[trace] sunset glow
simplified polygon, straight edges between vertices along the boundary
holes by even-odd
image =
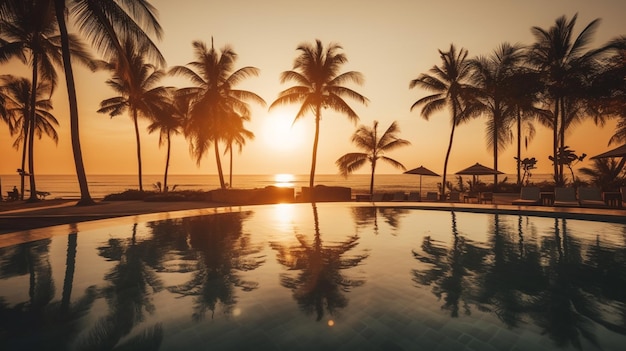
[[[592,2],[582,0],[526,1],[522,2],[488,1],[482,7],[471,1],[431,2],[397,1],[392,3],[349,0],[339,2],[322,0],[303,15],[302,8],[280,0],[272,0],[257,3],[241,0],[216,3],[203,1],[186,0],[182,3],[165,0],[151,0],[164,33],[163,39],[154,41],[166,60],[165,70],[195,61],[192,41],[201,41],[220,50],[229,45],[238,56],[233,68],[256,67],[260,74],[242,80],[236,88],[250,91],[261,96],[268,106],[250,104],[250,121],[245,121],[245,128],[255,134],[233,158],[237,174],[309,173],[315,127],[311,111],[294,123],[300,104],[295,103],[268,108],[280,92],[294,85],[294,81],[281,83],[281,72],[293,70],[298,45],[320,39],[324,44],[337,43],[348,60],[339,71],[357,71],[364,75],[363,85],[346,82],[347,86],[370,100],[366,107],[347,98],[347,102],[360,118],[354,124],[343,114],[328,108],[323,109],[316,169],[317,174],[337,174],[335,159],[354,150],[349,137],[360,124],[369,125],[376,119],[384,126],[396,120],[402,131],[400,137],[411,142],[411,146],[394,152],[391,156],[409,168],[422,164],[441,174],[450,132],[450,111],[446,108],[437,111],[425,121],[419,108],[410,111],[411,104],[429,94],[424,89],[408,89],[410,81],[441,62],[438,50],[445,50],[452,44],[468,50],[468,58],[489,55],[503,42],[531,45],[534,41],[532,27],[548,29],[559,16],[577,17],[574,34],[578,34],[593,20],[602,19],[587,48],[595,49],[626,33],[623,15],[626,11],[626,2],[619,0]],[[137,172],[137,158],[132,120],[127,112],[113,118],[97,112],[102,101],[116,96],[106,83],[111,75],[105,71],[92,72],[79,64],[75,69],[82,152],[87,174],[132,174]],[[59,120],[57,145],[47,136],[35,141],[35,174],[76,174],[70,136],[69,107],[61,69],[56,69],[60,80],[52,98],[54,116]],[[493,167],[493,155],[486,139],[485,117],[479,117],[457,127],[449,160],[449,170],[453,172],[476,162]],[[611,118],[601,127],[586,119],[567,130],[566,140],[571,149],[593,155],[606,151],[617,122]],[[172,160],[169,170],[170,174],[218,174],[212,146],[199,163],[189,151],[189,141],[182,133],[172,136]],[[145,131],[150,122],[142,116],[139,120],[143,174],[162,174],[166,150],[159,146],[159,134]],[[536,136],[522,152],[522,157],[534,157],[538,160],[536,173],[551,173],[551,129],[537,123]],[[0,174],[13,174],[21,165],[21,150],[12,147],[16,137],[10,134],[5,124],[0,124]],[[498,169],[508,174],[515,172],[516,145],[508,142],[499,153]],[[30,77],[30,69],[16,59],[2,64],[2,73]],[[166,77],[161,84],[178,88],[193,86],[185,77]],[[397,169],[381,164],[377,174],[399,174]],[[592,162],[587,158],[577,166],[588,167]],[[70,23],[70,31],[79,34],[75,24]]]

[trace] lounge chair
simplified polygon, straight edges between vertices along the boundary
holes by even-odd
[[[493,192],[482,192],[481,194],[480,192],[479,203],[486,203],[488,202],[493,204]]]
[[[427,192],[426,199],[426,201],[437,201],[439,200],[437,192]]]
[[[395,192],[391,201],[405,201],[405,193],[403,192]]]
[[[578,195],[580,206],[584,207],[605,208],[607,205],[603,199],[602,194],[600,189],[596,187],[582,187],[578,189]]]
[[[449,194],[449,202],[460,202],[460,192],[456,191],[451,191]]]
[[[379,202],[383,201],[384,197],[384,193],[376,193],[372,195],[371,200],[371,201],[375,202]]]
[[[468,202],[467,203],[471,202],[472,199],[476,199],[477,203],[478,201],[478,193],[474,191],[470,191],[465,195],[464,196],[464,202]]]
[[[579,207],[580,205],[576,197],[576,189],[569,187],[566,188],[562,187],[555,187],[555,199],[553,205],[556,207]]]
[[[541,202],[540,191],[540,187],[522,187],[520,193],[520,198],[512,202],[513,205],[539,205]]]
[[[420,192],[410,192],[408,196],[408,201],[415,201],[413,202],[421,201],[421,199]]]

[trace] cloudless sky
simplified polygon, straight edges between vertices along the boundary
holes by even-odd
[[[154,0],[165,35],[159,46],[166,58],[168,66],[183,65],[194,60],[191,42],[199,39],[209,45],[213,36],[217,49],[229,44],[239,56],[235,67],[254,66],[261,70],[260,76],[248,79],[237,87],[257,92],[270,105],[280,91],[292,85],[279,83],[279,72],[291,69],[298,44],[320,39],[325,45],[332,41],[342,45],[349,61],[343,71],[354,70],[363,73],[366,80],[364,86],[350,86],[372,100],[367,107],[348,100],[361,119],[355,126],[344,116],[328,110],[323,111],[317,167],[317,174],[338,174],[334,161],[345,153],[355,151],[349,138],[359,124],[371,125],[377,119],[382,130],[396,120],[401,128],[401,137],[410,141],[412,145],[388,154],[410,169],[422,165],[441,173],[450,131],[450,112],[445,110],[435,114],[427,121],[421,117],[419,110],[410,111],[410,105],[430,92],[408,88],[410,81],[441,62],[437,49],[447,50],[451,43],[469,50],[469,56],[488,55],[503,42],[529,44],[533,42],[531,27],[549,28],[562,14],[570,18],[578,12],[576,35],[592,20],[598,18],[602,20],[590,48],[595,48],[618,36],[626,35],[626,3],[622,0],[526,0],[375,1],[369,0],[320,0],[313,2],[275,0],[257,1],[233,0],[218,2],[199,0]],[[252,120],[245,126],[256,135],[234,159],[234,174],[268,174],[281,173],[308,174],[310,167],[314,121],[311,115],[292,125],[297,105],[268,110],[262,107],[253,106]],[[82,150],[88,174],[136,174],[134,130],[130,117],[124,114],[113,118],[96,112],[101,100],[114,96],[105,83],[108,76],[105,72],[92,73],[83,68],[76,68],[78,91]],[[54,114],[60,121],[58,146],[46,138],[36,141],[36,174],[74,174],[66,93],[62,80],[54,96]],[[480,118],[457,128],[448,170],[452,173],[478,161],[492,167],[493,159],[485,141],[485,118]],[[587,122],[573,128],[566,138],[566,144],[579,153],[594,155],[613,147],[607,145],[616,123],[612,120],[603,129]],[[212,149],[198,167],[191,155],[184,136],[175,136],[170,174],[217,174]],[[144,174],[161,174],[164,168],[165,148],[158,148],[158,134],[147,135],[145,120],[140,124]],[[537,172],[550,173],[551,131],[537,125],[537,136],[521,157],[535,157],[539,160]],[[0,128],[0,174],[14,174],[20,163],[21,152],[11,147],[12,140],[3,124]],[[506,173],[515,173],[515,147],[512,143],[499,157],[499,169]],[[19,63],[0,67],[0,74],[30,75]],[[162,84],[183,87],[191,84],[178,78],[169,78]],[[399,173],[396,169],[380,166],[376,173]],[[369,168],[365,167],[358,173],[367,173]]]

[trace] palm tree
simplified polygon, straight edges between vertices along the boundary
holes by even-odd
[[[444,164],[443,180],[442,184],[446,184],[447,166],[456,127],[474,117],[478,109],[471,102],[475,95],[475,90],[470,84],[471,72],[467,59],[468,51],[462,48],[459,52],[452,43],[448,52],[439,51],[442,62],[441,66],[434,66],[429,70],[430,74],[422,74],[410,82],[409,88],[419,87],[426,90],[434,92],[434,94],[418,99],[411,107],[411,111],[419,106],[423,106],[421,116],[427,120],[434,113],[446,107],[451,108],[451,131]],[[444,197],[445,186],[441,186],[441,197]]]
[[[249,117],[239,115],[235,113],[228,117],[227,126],[225,133],[226,148],[224,153],[228,152],[230,157],[229,164],[229,187],[233,187],[233,182],[232,178],[233,172],[233,148],[236,144],[240,153],[244,144],[245,146],[246,138],[251,140],[255,137],[254,133],[246,129],[243,125],[244,121],[249,121]]]
[[[575,39],[573,31],[577,18],[575,14],[569,22],[565,16],[558,17],[553,26],[546,30],[539,27],[532,27],[531,31],[537,41],[532,45],[529,58],[529,62],[539,69],[542,73],[547,96],[550,100],[553,111],[553,120],[551,124],[553,131],[553,158],[557,157],[558,147],[565,147],[565,130],[571,122],[580,117],[575,95],[583,95],[576,91],[584,85],[591,68],[594,56],[598,51],[585,52],[585,50],[599,24],[599,19],[592,20]],[[563,169],[556,162],[553,167],[555,180],[558,184],[563,184]]]
[[[523,168],[521,154],[522,138],[526,149],[535,136],[536,130],[533,122],[538,121],[543,124],[549,126],[553,119],[551,111],[539,107],[539,101],[541,85],[539,72],[528,67],[521,63],[513,68],[513,72],[506,80],[504,84],[506,93],[504,97],[513,110],[515,122],[517,155],[515,159],[517,160],[517,184],[522,184],[522,179],[521,172]]]
[[[488,145],[493,151],[493,167],[497,172],[499,150],[504,148],[512,141],[511,126],[514,121],[514,108],[508,102],[507,98],[508,94],[506,82],[513,76],[515,69],[524,57],[521,45],[512,45],[508,43],[503,43],[488,57],[481,56],[468,62],[473,72],[472,77],[473,83],[478,89],[477,103],[478,102],[483,114],[487,116],[487,138]],[[498,185],[498,174],[494,172],[494,186]]]
[[[581,173],[591,178],[592,183],[598,186],[604,191],[615,191],[626,184],[626,176],[624,173],[625,158],[621,158],[619,161],[615,158],[601,158],[597,159],[593,159],[592,167],[583,167],[579,169]]]
[[[0,91],[5,91],[5,96],[9,102],[9,107],[6,112],[10,119],[15,122],[14,127],[15,131],[19,131],[13,145],[17,150],[22,144],[22,163],[20,169],[24,170],[27,154],[30,164],[35,162],[30,162],[34,156],[34,142],[31,142],[31,138],[36,136],[41,140],[43,133],[52,138],[55,143],[58,143],[58,135],[55,129],[59,124],[56,118],[48,111],[52,109],[52,104],[49,97],[52,87],[46,82],[40,82],[36,90],[37,96],[35,108],[35,113],[34,128],[31,128],[30,111],[31,111],[30,98],[32,90],[30,81],[25,78],[19,78],[14,76],[6,75],[0,77],[2,84]],[[21,181],[20,194],[22,200],[24,196],[24,172],[21,172]],[[34,176],[32,171],[29,167],[29,172],[33,178]],[[33,192],[31,187],[31,198]]]
[[[158,130],[159,134],[159,147],[165,143],[166,143],[167,151],[166,162],[164,174],[164,178],[162,191],[167,193],[168,187],[167,182],[171,151],[171,138],[172,134],[180,134],[184,121],[185,116],[184,107],[183,99],[177,99],[174,97],[164,106],[165,110],[161,111],[154,116],[152,122],[148,127],[148,132],[152,133]]]
[[[315,129],[309,185],[311,198],[314,202],[314,182],[319,136],[319,129],[322,108],[329,108],[335,111],[346,115],[354,124],[359,118],[355,111],[347,104],[344,98],[348,97],[366,105],[369,100],[365,97],[353,90],[344,86],[344,83],[351,82],[361,85],[364,80],[361,72],[351,71],[340,73],[341,66],[347,62],[347,56],[339,50],[343,49],[339,44],[331,43],[325,48],[320,40],[316,39],[315,44],[303,43],[298,46],[296,50],[300,52],[294,62],[292,70],[282,72],[280,78],[281,84],[292,80],[297,84],[279,93],[278,98],[270,105],[270,110],[276,106],[294,103],[301,103],[301,107],[295,117],[294,122],[305,116],[309,112],[314,113],[315,123]]]
[[[371,165],[370,196],[373,194],[375,169],[379,159],[399,169],[407,170],[400,162],[386,156],[385,153],[391,151],[400,147],[410,145],[409,141],[401,139],[397,136],[400,130],[395,120],[379,138],[378,133],[378,121],[374,121],[371,128],[364,125],[361,125],[352,136],[351,140],[357,147],[366,152],[358,152],[348,153],[340,157],[335,163],[339,168],[342,176],[346,177],[364,165],[368,160]]]
[[[75,165],[81,196],[76,205],[89,205],[94,203],[89,192],[80,143],[78,105],[72,65],[71,61],[70,42],[73,44],[68,33],[66,19],[68,12],[75,16],[75,20],[79,29],[94,44],[95,48],[107,58],[113,57],[114,52],[121,52],[120,38],[130,38],[140,43],[139,47],[147,48],[143,54],[158,61],[160,65],[164,64],[165,60],[150,38],[148,34],[154,34],[159,39],[162,34],[162,30],[157,20],[156,9],[146,0],[141,0],[130,2],[126,1],[104,0],[97,1],[83,0],[48,0],[54,2],[54,12],[59,28],[62,46],[63,60],[70,112],[71,139]],[[69,1],[69,6],[65,3]]]
[[[265,106],[265,101],[255,93],[245,90],[237,90],[232,87],[251,76],[258,76],[259,68],[249,66],[234,70],[234,65],[238,55],[227,45],[220,52],[213,47],[213,40],[210,50],[202,41],[196,41],[192,43],[197,60],[189,63],[185,66],[176,66],[170,69],[170,73],[188,78],[196,86],[180,89],[178,93],[192,97],[192,105],[185,133],[191,140],[192,152],[195,156],[198,164],[213,142],[221,189],[226,187],[224,180],[219,151],[219,142],[224,141],[228,123],[229,116],[234,113],[243,116],[250,116],[249,100]]]
[[[166,75],[165,71],[158,69],[155,65],[145,62],[142,54],[144,50],[140,47],[135,47],[135,43],[129,40],[124,42],[124,52],[120,52],[121,57],[111,61],[105,65],[112,73],[113,77],[106,82],[119,95],[102,101],[98,113],[108,113],[112,118],[128,110],[134,125],[138,165],[139,191],[143,191],[141,151],[138,117],[153,118],[160,111],[164,109],[161,105],[168,101],[168,88],[161,86],[154,86]]]
[[[50,95],[56,84],[57,76],[53,64],[61,62],[61,53],[60,49],[57,24],[52,13],[52,3],[48,1],[34,2],[30,1],[20,2],[8,1],[1,6],[0,31],[4,45],[0,49],[0,63],[15,57],[30,65],[32,70],[31,89],[28,106],[36,106],[38,81],[40,77],[50,84]],[[36,187],[33,158],[29,156],[30,188],[31,192],[29,202],[37,201]],[[28,109],[29,124],[34,125],[36,117],[34,109]],[[88,54],[79,46],[75,46],[81,59],[85,59]],[[34,128],[29,128],[30,134],[26,139],[31,144],[34,140]]]

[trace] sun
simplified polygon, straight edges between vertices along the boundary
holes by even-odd
[[[278,108],[268,114],[262,122],[262,132],[259,137],[267,147],[273,151],[290,152],[299,152],[299,148],[305,143],[307,136],[307,128],[306,121],[300,121],[293,123],[297,110],[292,108]]]

